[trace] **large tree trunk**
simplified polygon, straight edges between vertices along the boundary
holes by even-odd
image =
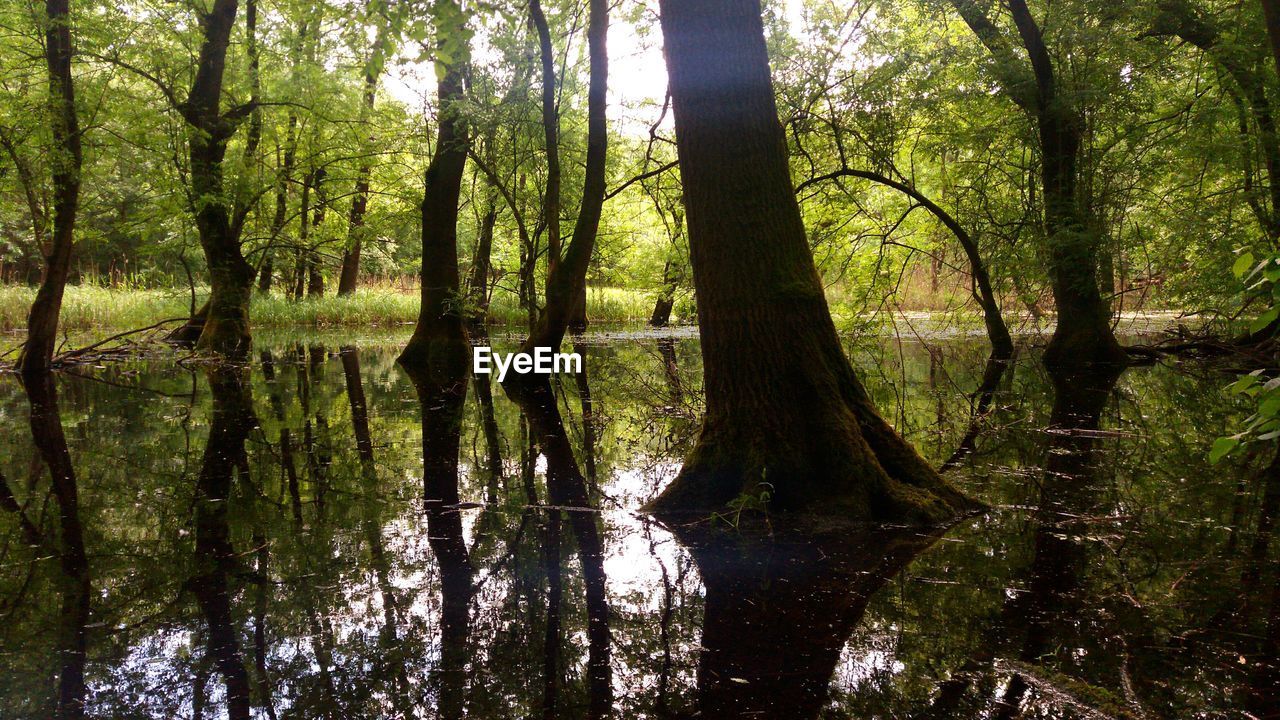
[[[234,132],[238,120],[223,116],[220,107],[227,53],[239,0],[214,0],[210,10],[201,14],[200,23],[204,33],[196,74],[182,112],[189,127],[190,189],[199,237],[209,271],[211,291],[206,319],[196,348],[217,354],[232,355],[244,353],[250,347],[249,309],[255,272],[242,253],[238,228],[232,221],[224,190],[223,165],[228,141]]]
[[[588,98],[588,137],[583,192],[571,242],[561,257],[556,248],[549,248],[549,256],[556,258],[549,266],[546,290],[546,307],[523,347],[527,349],[538,347],[559,348],[567,329],[576,316],[585,317],[585,279],[594,250],[606,189],[606,166],[608,131],[606,118],[608,73],[607,39],[609,3],[605,0],[591,0],[587,35],[590,64]]]
[[[53,355],[62,300],[69,271],[79,199],[82,154],[71,67],[72,46],[68,0],[45,0],[45,56],[50,94],[49,119],[54,149],[49,153],[53,194],[53,224],[49,251],[41,284],[29,313],[27,339],[17,363],[22,372],[40,373],[48,370]]]
[[[463,86],[467,49],[465,45],[456,49],[451,62],[442,67],[438,65],[439,123],[435,154],[426,172],[424,196],[421,207],[422,221],[421,305],[417,325],[398,362],[408,368],[424,368],[433,373],[438,354],[442,363],[456,352],[460,342],[465,347],[466,336],[460,309],[457,239],[457,225],[461,184],[470,143],[469,129],[463,116]],[[438,27],[436,32],[443,35],[441,42],[458,42],[459,28]],[[450,3],[459,18],[463,13],[452,0],[441,0]]]
[[[846,358],[827,306],[790,180],[784,136],[777,117],[759,0],[662,0],[661,9],[702,341],[707,405],[701,436],[679,475],[649,507],[659,513],[716,511],[739,496],[758,498],[767,490],[771,509],[824,512],[852,518],[934,523],[974,505],[949,485],[881,418]]]

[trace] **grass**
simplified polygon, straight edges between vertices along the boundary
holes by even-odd
[[[360,290],[348,297],[326,296],[322,298],[292,301],[279,296],[255,297],[251,310],[253,327],[268,328],[315,327],[381,327],[414,323],[417,318],[420,302],[416,291],[404,291],[385,286]],[[90,285],[68,286],[64,300],[61,319],[62,331],[72,334],[118,331],[147,326],[168,318],[185,317],[189,311],[189,295],[184,289],[162,289],[113,288]],[[613,287],[597,287],[588,290],[588,315],[595,323],[634,322],[647,320],[653,308],[653,292]],[[0,332],[14,332],[23,330],[35,289],[23,286],[0,286]],[[496,324],[523,325],[526,316],[513,293],[498,291],[491,304],[491,319]],[[198,301],[203,299],[203,291],[198,291]]]

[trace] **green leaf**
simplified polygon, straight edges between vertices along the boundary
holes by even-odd
[[[1210,463],[1215,464],[1219,462],[1228,454],[1238,446],[1240,441],[1236,438],[1232,437],[1220,437],[1215,440],[1209,454],[1209,459]]]
[[[1251,332],[1256,333],[1261,331],[1266,328],[1280,316],[1280,306],[1273,306],[1252,321],[1250,325]]]
[[[1253,254],[1249,252],[1245,252],[1237,258],[1232,267],[1232,272],[1235,277],[1239,279],[1243,278],[1246,273],[1254,262],[1254,258]]]

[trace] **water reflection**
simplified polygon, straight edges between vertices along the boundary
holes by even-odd
[[[206,657],[210,658],[223,678],[228,716],[234,720],[248,719],[250,715],[251,692],[237,627],[232,610],[234,590],[231,585],[233,576],[243,574],[238,552],[232,547],[229,519],[233,482],[249,483],[249,465],[245,444],[255,423],[247,368],[236,366],[215,366],[205,373],[213,400],[212,419],[196,485],[192,521],[195,546],[193,572],[186,585],[195,597],[206,625]],[[193,702],[200,708],[205,701],[198,689]],[[269,704],[269,698],[262,698],[263,704]]]
[[[855,526],[824,530],[732,527],[721,524],[674,525],[672,531],[693,555],[706,590],[697,679],[697,706],[703,718],[816,718],[828,699],[828,687],[844,646],[864,614],[872,596],[937,539],[943,527],[930,534],[906,528]]]
[[[837,717],[1274,717],[1277,700],[1277,544],[1280,480],[1268,452],[1209,467],[1204,442],[1238,424],[1248,411],[1219,393],[1222,375],[1193,365],[1131,368],[1118,378],[1051,378],[1030,354],[1004,369],[988,400],[981,345],[856,347],[875,400],[938,466],[973,436],[971,451],[948,472],[955,482],[993,507],[934,539],[884,529],[800,534],[775,525],[772,537],[723,520],[715,527],[668,529],[634,512],[675,474],[697,424],[701,374],[696,339],[639,337],[586,342],[587,375],[521,388],[496,388],[462,368],[416,384],[394,364],[396,346],[263,343],[251,366],[219,369],[142,361],[58,376],[56,388],[0,382],[0,695],[0,717],[49,718],[67,686],[63,715],[74,715],[77,696],[92,717],[664,718],[742,714]]]

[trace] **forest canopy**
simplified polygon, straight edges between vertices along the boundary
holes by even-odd
[[[422,177],[434,153],[440,113],[435,67],[469,46],[460,109],[472,138],[459,204],[458,251],[465,278],[482,244],[491,243],[487,282],[493,303],[512,322],[541,304],[552,224],[567,238],[579,213],[587,148],[588,16],[585,3],[541,3],[549,42],[560,190],[554,223],[546,216],[548,176],[539,31],[525,2],[456,5],[413,2],[271,2],[250,0],[230,26],[219,105],[229,122],[220,190],[260,293],[286,298],[313,297],[362,287],[407,290],[421,262]],[[999,305],[1015,316],[1052,312],[1039,127],[1023,96],[1034,82],[1015,20],[1004,4],[973,2],[830,2],[790,0],[763,4],[775,88],[811,247],[836,309],[846,317],[881,308],[981,310],[972,300],[973,265],[955,231],[973,245]],[[1097,273],[1111,309],[1170,308],[1229,318],[1250,311],[1231,267],[1246,252],[1265,258],[1280,234],[1274,171],[1280,156],[1274,120],[1277,80],[1261,4],[1173,0],[1136,4],[1075,1],[1031,8],[1056,76],[1056,100],[1079,136],[1073,204],[1100,248]],[[199,69],[205,17],[217,3],[83,2],[70,5],[71,65],[83,160],[71,284],[204,293],[210,280],[195,218],[201,205],[187,143],[195,127],[185,117]],[[656,3],[623,1],[610,12],[607,195],[587,278],[591,287],[633,290],[617,302],[642,307],[673,293],[685,319],[692,319],[688,262]],[[25,1],[0,4],[0,276],[8,285],[37,285],[52,230],[55,199],[50,182],[59,154],[49,118],[43,6]],[[8,329],[22,324],[30,296],[7,289],[3,322]],[[965,18],[977,9],[991,34],[976,33]]]

